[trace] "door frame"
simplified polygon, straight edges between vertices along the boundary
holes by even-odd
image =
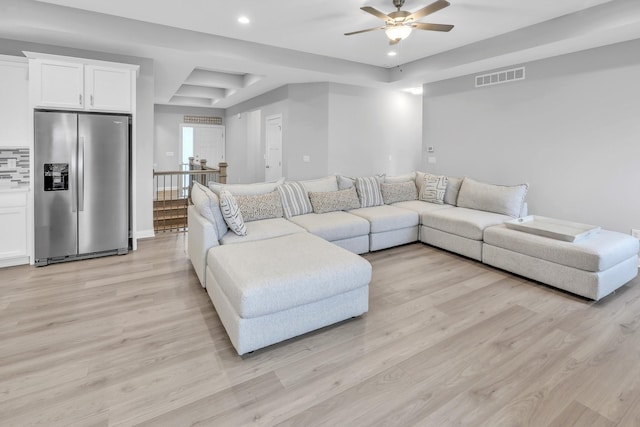
[[[270,115],[265,117],[265,139],[264,152],[265,180],[269,179],[266,177],[267,171],[266,169],[268,160],[269,152],[269,145],[268,136],[269,134],[267,130],[270,121],[277,121],[280,127],[280,171],[281,169],[280,177],[284,176],[283,159],[282,153],[283,151],[283,134],[284,130],[283,123],[283,114],[281,113]]]
[[[179,158],[182,162],[183,152],[183,127],[200,128],[212,128],[210,129],[218,128],[222,130],[222,136],[223,142],[222,146],[223,156],[226,162],[226,130],[224,125],[195,124],[184,123],[180,123],[179,126]],[[208,167],[218,167],[217,163],[214,165],[209,164]],[[195,137],[195,131],[194,134]]]

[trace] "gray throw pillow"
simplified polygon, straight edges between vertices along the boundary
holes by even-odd
[[[241,195],[235,196],[235,199],[242,215],[244,221],[247,222],[264,219],[279,218],[283,217],[283,210],[279,191],[271,191],[273,192],[257,195]]]
[[[343,190],[326,192],[309,192],[308,194],[314,212],[319,214],[329,212],[356,209],[360,207],[360,202],[357,195],[355,187]]]
[[[228,228],[221,211],[218,196],[208,188],[194,181],[191,193],[191,199],[197,212],[215,226],[218,238],[220,238],[227,232]]]
[[[285,217],[289,218],[300,215],[311,213],[313,210],[306,190],[301,183],[293,181],[294,182],[287,182],[277,187],[280,194]]]
[[[463,180],[463,178],[451,177],[447,177],[447,187],[445,193],[444,199],[444,203],[447,204],[456,206],[459,193]]]
[[[381,184],[381,191],[383,198],[385,204],[391,204],[404,201],[411,201],[417,199],[417,189],[413,180],[410,181],[391,183],[384,182],[386,183]]]
[[[380,189],[380,183],[384,181],[384,177],[380,176],[374,176],[370,177],[357,177],[355,180],[355,185],[360,202],[360,207],[365,208],[383,205],[384,203]]]

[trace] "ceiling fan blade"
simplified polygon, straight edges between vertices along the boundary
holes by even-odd
[[[376,27],[362,30],[346,33],[343,35],[347,36],[361,33],[373,31],[387,28],[383,26],[384,27]]]
[[[439,31],[443,32],[447,32],[454,28],[454,25],[437,24],[427,23],[412,23],[411,27],[422,30]]]
[[[423,17],[433,13],[442,9],[450,5],[449,1],[443,0],[439,0],[413,13],[406,18],[405,17],[405,22],[411,20],[415,21]]]
[[[389,17],[389,16],[374,8],[369,6],[365,6],[360,9],[371,14],[385,21],[393,20]]]
[[[398,39],[400,38],[394,40],[390,40],[389,45],[395,45],[399,43],[402,39]]]

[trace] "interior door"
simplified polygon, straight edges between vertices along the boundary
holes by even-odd
[[[129,192],[129,116],[115,115],[81,114],[78,120],[78,229],[79,254],[83,254],[121,249],[125,251],[128,246]]]
[[[282,115],[274,115],[266,118],[266,160],[265,181],[275,181],[282,177]]]
[[[201,159],[207,159],[207,167],[217,168],[219,163],[225,161],[225,130],[224,126],[209,125],[207,126],[203,125],[201,126],[194,126],[193,139],[193,149],[194,157]]]

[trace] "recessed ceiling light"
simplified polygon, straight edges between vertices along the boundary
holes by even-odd
[[[392,57],[397,55],[397,52],[393,51],[389,51],[387,55]]]
[[[423,87],[421,86],[417,86],[419,87],[408,88],[403,90],[414,95],[422,95],[423,93]]]
[[[238,22],[242,24],[248,24],[250,23],[250,19],[248,17],[244,16],[240,16],[238,19]]]

